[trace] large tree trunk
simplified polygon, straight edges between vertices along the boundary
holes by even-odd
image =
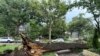
[[[92,43],[93,47],[97,49],[98,47],[99,49],[99,40],[100,28],[99,24],[100,24],[99,20],[96,20],[99,18],[95,15],[97,14],[94,14],[94,12],[91,13],[94,15],[94,19],[96,23],[96,27],[94,31],[94,34]]]
[[[99,39],[98,41],[99,37],[99,33],[100,35],[99,28],[99,22],[98,22],[96,17],[94,15],[94,20],[95,20],[97,24],[96,23],[96,27],[94,31],[93,41],[92,45],[94,46],[92,47],[96,49],[99,48]]]
[[[97,49],[99,47],[99,43],[98,38],[99,38],[98,31],[99,30],[95,29],[93,39],[93,43],[92,41],[93,48]]]
[[[10,35],[10,31],[9,30],[5,33],[7,33],[7,37],[11,36]]]
[[[17,25],[15,29],[15,34],[13,35],[17,36],[19,33],[19,25]]]
[[[51,43],[51,31],[52,31],[51,27],[52,25],[50,21],[49,28],[49,43]]]

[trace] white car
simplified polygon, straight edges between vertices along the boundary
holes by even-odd
[[[63,38],[60,38],[52,40],[52,42],[64,42],[64,39]]]
[[[12,37],[0,37],[0,42],[8,42],[6,43],[14,42],[14,38],[13,40]]]

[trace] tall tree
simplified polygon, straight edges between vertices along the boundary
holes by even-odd
[[[29,6],[29,1],[27,0],[0,0],[1,1],[0,4],[0,15],[2,15],[4,26],[5,24],[5,27],[8,31],[7,30],[8,34],[12,32],[13,31],[14,31],[13,34],[14,35],[17,34],[19,30],[18,30],[20,25],[22,25],[29,21],[30,18],[32,18],[30,17],[34,15],[30,14],[34,11],[31,10],[30,4]],[[14,33],[15,33],[15,34],[14,34]]]
[[[67,29],[66,30],[67,26],[65,20],[66,19],[58,19],[58,20],[54,22],[51,28],[52,28],[52,30],[51,34],[52,32],[51,36],[53,37],[51,37],[52,39],[57,38],[61,38],[65,36],[65,33]],[[47,33],[49,25],[45,25],[43,28],[42,32],[41,32],[44,37],[47,37],[49,33],[48,31]]]
[[[84,18],[82,14],[80,14],[80,15],[73,18],[71,22],[69,22],[68,32],[69,30],[71,33],[74,32],[78,32],[78,38],[80,36],[84,36],[84,32],[85,33],[91,30],[92,29],[94,28],[92,27],[93,25],[91,22],[91,20],[87,18]]]
[[[51,37],[52,33],[51,35],[52,30],[52,26],[55,20],[59,19],[60,18],[64,17],[64,16],[66,13],[68,9],[68,7],[64,1],[60,0],[40,0],[42,1],[37,1],[40,3],[36,5],[40,5],[38,6],[40,7],[36,8],[37,15],[39,18],[38,17],[39,21],[46,23],[49,27],[48,26],[49,32],[49,41],[51,44]]]
[[[98,41],[99,43],[98,39],[100,36],[99,37],[100,33],[100,18],[99,20],[100,16],[100,1],[98,0],[81,0],[78,2],[76,2],[71,5],[71,7],[81,7],[86,8],[88,12],[92,14],[95,22],[96,22],[95,25],[94,35],[93,40],[93,46],[94,48],[98,48],[99,47],[98,44],[99,46]]]

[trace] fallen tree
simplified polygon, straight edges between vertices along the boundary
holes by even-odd
[[[22,46],[24,47],[20,48],[16,47],[18,48],[14,48],[16,49],[12,51],[6,50],[7,51],[3,53],[5,54],[0,55],[1,56],[41,56],[44,52],[55,51],[69,49],[73,50],[76,49],[86,49],[89,47],[85,44],[73,43],[50,43],[52,44],[48,43],[45,43],[33,42],[26,36],[22,33],[19,35],[21,35],[22,41]]]

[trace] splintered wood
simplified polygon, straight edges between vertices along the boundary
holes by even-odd
[[[38,45],[39,44],[33,43],[30,41],[29,40],[24,34],[21,34],[21,35],[23,42],[23,48],[27,51],[25,52],[31,56],[42,56],[42,53],[46,50],[43,50],[43,47]]]

